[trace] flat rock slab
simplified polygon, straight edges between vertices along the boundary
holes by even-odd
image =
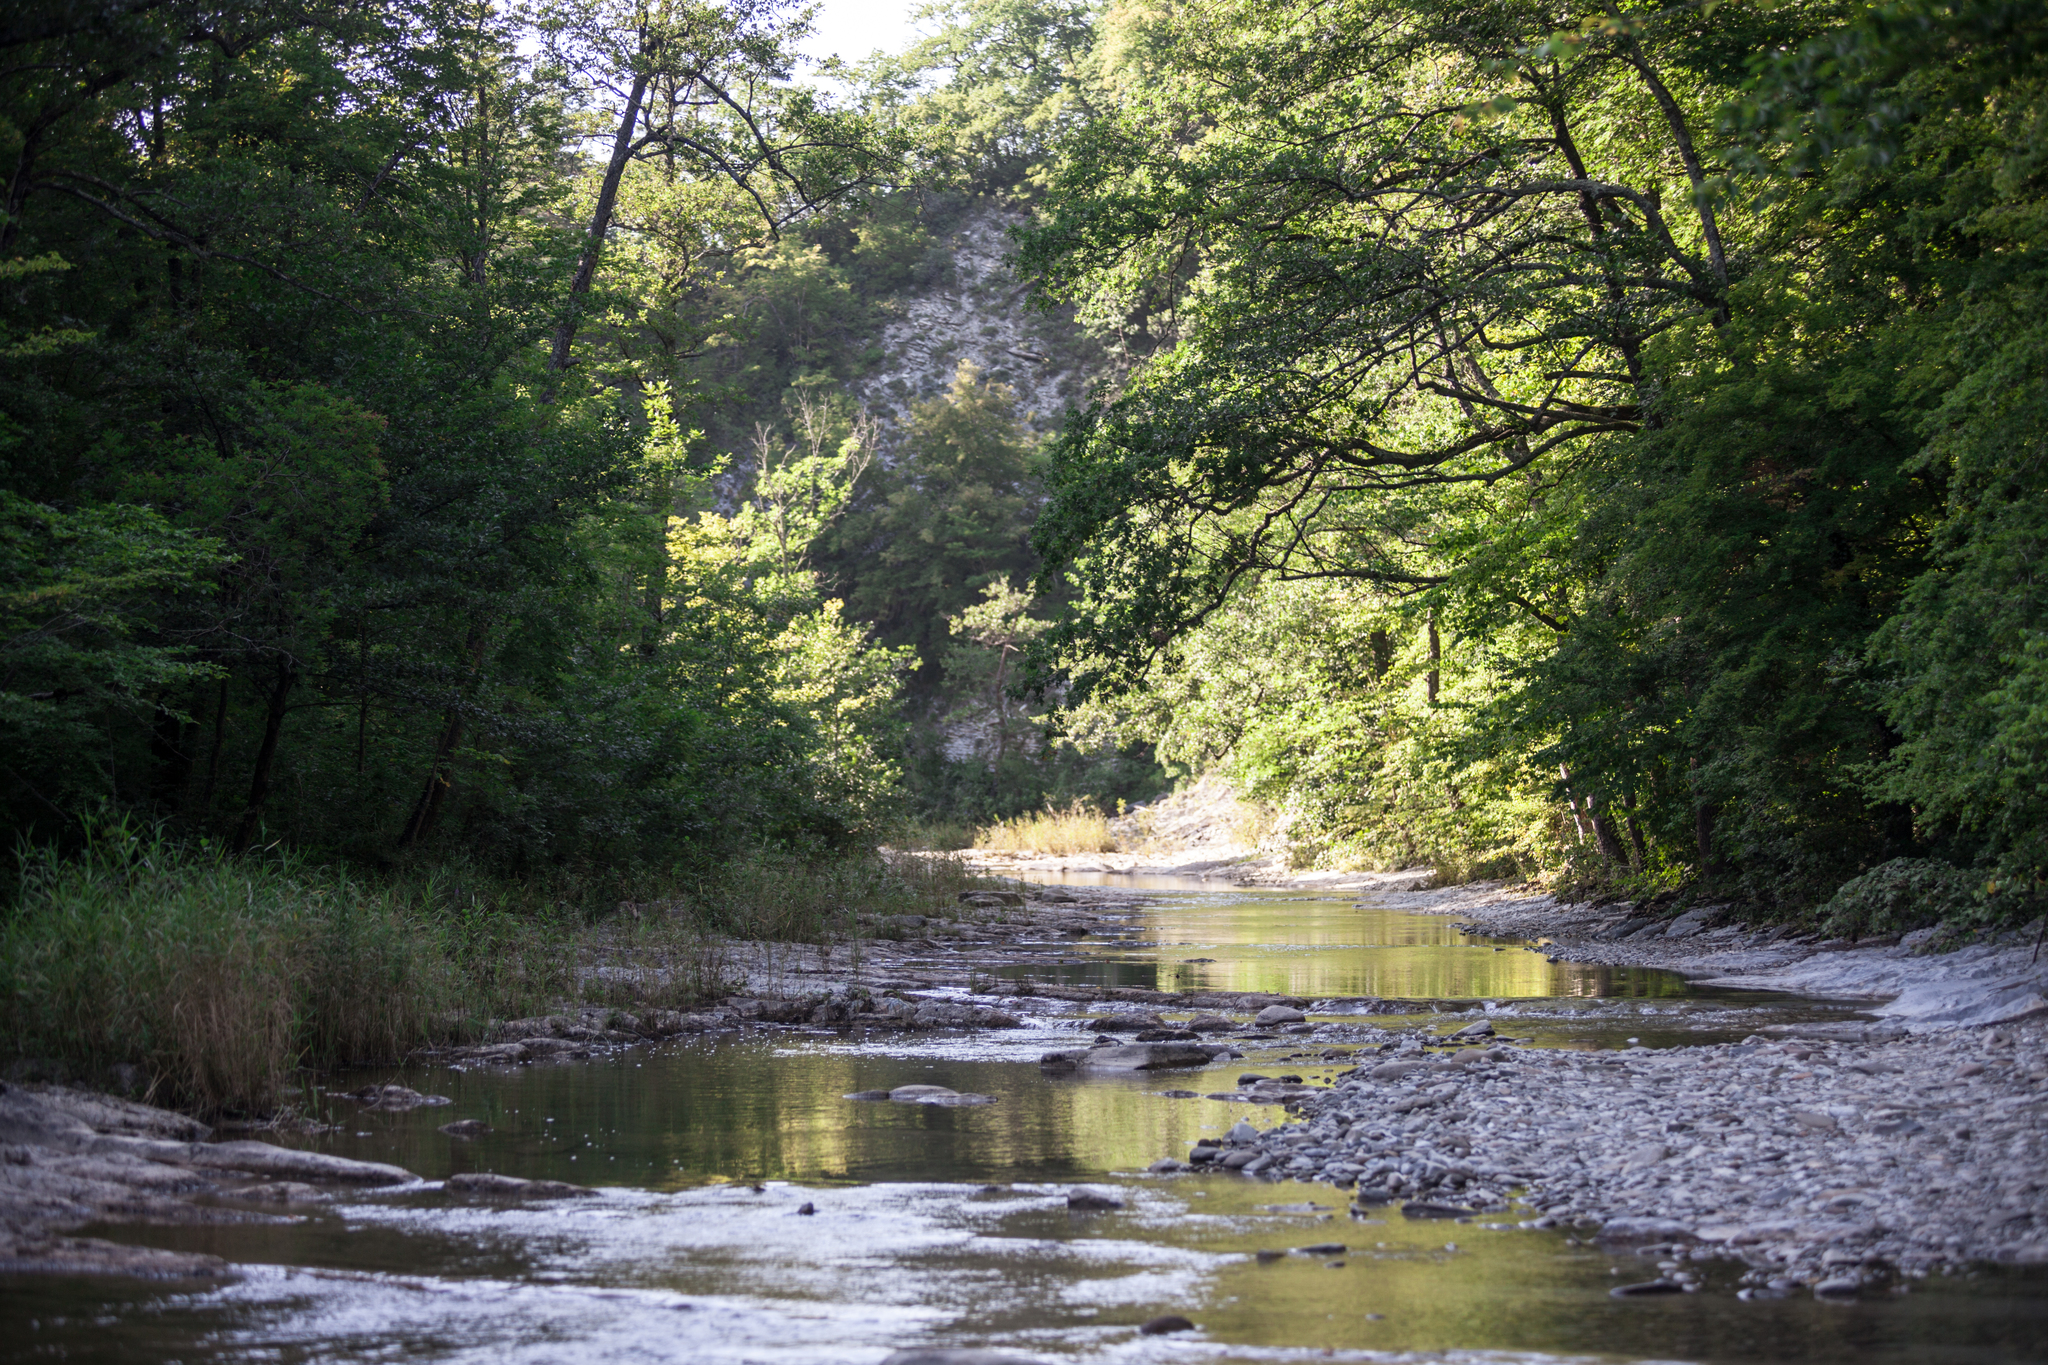
[[[125,1245],[92,1238],[50,1238],[15,1242],[0,1242],[0,1274],[113,1275],[147,1279],[232,1281],[242,1278],[238,1269],[216,1256]]]
[[[937,1085],[908,1085],[889,1090],[870,1090],[846,1094],[842,1098],[858,1101],[889,1102],[947,1107],[977,1107],[996,1103],[996,1097],[970,1092],[959,1092]]]
[[[187,1116],[112,1096],[54,1086],[22,1087],[33,1103],[84,1123],[98,1133],[191,1142],[202,1141],[213,1135],[209,1126]]]
[[[452,1175],[444,1183],[444,1188],[452,1192],[501,1198],[550,1199],[594,1196],[597,1192],[589,1188],[558,1181],[521,1179],[492,1173],[473,1172]]]
[[[1199,1044],[1177,1041],[1104,1046],[1049,1053],[1041,1058],[1041,1067],[1047,1071],[1110,1072],[1130,1073],[1166,1069],[1198,1068],[1208,1066],[1213,1053]]]
[[[213,1144],[189,1144],[189,1159],[178,1163],[200,1168],[239,1171],[281,1179],[311,1180],[368,1186],[381,1186],[416,1182],[420,1177],[396,1165],[352,1160],[324,1153],[285,1148],[257,1141],[237,1141]]]

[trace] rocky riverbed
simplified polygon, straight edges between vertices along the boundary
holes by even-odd
[[[2048,1184],[2041,1176],[2048,1079],[2048,1020],[2026,1005],[2025,943],[1982,943],[1934,955],[1919,941],[1842,945],[1757,933],[1711,913],[1663,919],[1623,907],[1565,907],[1503,887],[1378,891],[1378,898],[1502,936],[1501,950],[1634,963],[1762,987],[1833,985],[1872,1016],[1860,1022],[1758,1026],[1750,1037],[1700,1046],[1590,1050],[1530,1046],[1531,1008],[1476,1000],[1315,999],[1260,992],[1154,990],[995,979],[1001,968],[1077,961],[1075,944],[1120,933],[1143,897],[1117,888],[1046,888],[976,896],[952,915],[866,926],[870,938],[826,951],[734,946],[750,988],[691,1011],[579,1007],[501,1024],[486,1041],[418,1058],[423,1065],[470,1069],[562,1065],[675,1036],[779,1029],[851,1036],[1068,1026],[1079,1036],[1042,1059],[1049,1084],[1122,1074],[1146,1077],[1165,1095],[1252,1105],[1251,1118],[1216,1138],[1159,1156],[1150,1178],[1319,1181],[1350,1191],[1358,1218],[1445,1219],[1559,1229],[1592,1245],[1634,1249],[1616,1288],[1646,1294],[1698,1288],[1700,1261],[1739,1261],[1744,1295],[1868,1295],[1975,1262],[2048,1262]],[[69,1236],[90,1223],[264,1221],[347,1191],[421,1185],[410,1171],[248,1140],[221,1142],[190,1118],[73,1089],[11,1085],[0,1093],[0,1269],[231,1277],[225,1262]],[[478,1172],[443,1187],[461,1199],[570,1199],[580,1187]],[[970,1109],[991,1099],[927,1084],[850,1094],[847,1099]],[[433,1105],[435,1095],[387,1084],[345,1095],[368,1113]],[[622,939],[597,973],[652,972]],[[1714,1005],[1722,1039],[1746,1006]]]
[[[2048,1031],[2039,1026],[1907,1036],[1885,1026],[1837,1025],[1780,1028],[1737,1044],[1675,1049],[1584,1052],[1481,1044],[1485,1022],[1438,1049],[1410,1035],[1325,1089],[1245,1076],[1237,1088],[1279,1099],[1295,1117],[1262,1130],[1245,1122],[1220,1142],[1166,1160],[1157,1170],[1235,1169],[1241,1176],[1319,1181],[1353,1188],[1360,1213],[1398,1204],[1409,1218],[1505,1218],[1581,1230],[1605,1243],[1648,1247],[1665,1255],[1663,1287],[1684,1288],[1689,1261],[1730,1256],[1749,1263],[1751,1292],[1845,1294],[1975,1261],[2048,1263],[2048,1180],[2041,1161],[2048,1132]],[[1303,1045],[1360,1042],[1356,1025],[1319,1026]]]

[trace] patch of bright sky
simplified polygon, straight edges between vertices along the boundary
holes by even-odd
[[[815,31],[802,47],[813,59],[822,59],[835,54],[849,61],[861,61],[878,49],[892,54],[900,52],[923,35],[913,23],[911,15],[925,4],[925,0],[822,0],[815,22]]]

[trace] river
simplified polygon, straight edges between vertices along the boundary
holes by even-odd
[[[2048,1355],[2048,1284],[2038,1272],[1996,1271],[1927,1281],[1896,1298],[1836,1305],[1803,1298],[1738,1303],[1732,1265],[1695,1294],[1616,1300],[1607,1293],[1632,1260],[1511,1212],[1489,1220],[1409,1222],[1392,1209],[1354,1216],[1343,1189],[1219,1175],[1151,1176],[1145,1167],[1239,1121],[1279,1122],[1274,1108],[1162,1095],[1179,1084],[1216,1090],[1243,1069],[1282,1069],[1318,1082],[1350,1063],[1287,1038],[1260,1042],[1209,1072],[1094,1079],[1047,1078],[1035,1059],[1082,1036],[1042,998],[1020,1031],[861,1037],[826,1030],[706,1037],[521,1068],[412,1067],[330,1077],[307,1101],[340,1127],[304,1144],[441,1178],[472,1169],[598,1187],[598,1197],[531,1204],[483,1204],[427,1188],[346,1198],[285,1217],[198,1226],[89,1228],[88,1234],[222,1256],[247,1268],[242,1281],[219,1288],[77,1281],[14,1282],[0,1311],[0,1356],[93,1361],[874,1362],[905,1345],[986,1346],[1050,1361],[1384,1361],[2013,1362]],[[1840,1013],[1809,1001],[1697,993],[1669,973],[1548,963],[1540,952],[1459,934],[1445,920],[1298,894],[1217,891],[1200,883],[1089,878],[1148,888],[1156,896],[1056,965],[1005,969],[1018,988],[1029,980],[1473,1003],[1511,1034],[1548,1047],[1681,1046],[1740,1037],[1762,1022]],[[996,1097],[992,1106],[957,1108],[849,1102],[850,1092],[927,1082]],[[449,1097],[451,1105],[395,1114],[362,1112],[339,1092],[390,1079]],[[1071,1212],[1065,1195],[1080,1182],[1116,1195],[1122,1210]],[[1133,1328],[1161,1313],[1186,1314],[1197,1333],[1143,1337]],[[471,1140],[439,1132],[452,1119],[483,1119],[493,1131]],[[1423,1027],[1441,1016],[1374,1017],[1374,1023]]]

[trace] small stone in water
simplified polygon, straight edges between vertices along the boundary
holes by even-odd
[[[1122,1200],[1103,1193],[1084,1189],[1071,1191],[1068,1196],[1067,1203],[1069,1209],[1077,1211],[1104,1211],[1121,1209],[1125,1206]]]
[[[1173,1314],[1157,1316],[1143,1324],[1140,1329],[1142,1334],[1157,1335],[1193,1330],[1195,1325],[1185,1317]]]
[[[805,1216],[815,1215],[816,1211],[815,1205],[811,1202],[807,1201],[796,1210],[797,1214]]]
[[[479,1119],[468,1119],[454,1122],[441,1126],[439,1131],[450,1136],[468,1138],[472,1138],[484,1135],[493,1131],[489,1124]]]
[[[1256,1260],[1261,1264],[1269,1264],[1284,1259],[1287,1253],[1283,1251],[1271,1249],[1261,1249],[1255,1252]]]
[[[898,1086],[888,1092],[888,1097],[898,1102],[950,1096],[959,1093],[947,1087],[925,1084]]]
[[[1298,1253],[1307,1256],[1323,1256],[1344,1254],[1348,1249],[1345,1244],[1335,1243],[1322,1243],[1297,1248]]]
[[[1683,1286],[1673,1281],[1661,1278],[1653,1281],[1618,1286],[1610,1290],[1610,1297],[1641,1297],[1684,1293]]]
[[[1239,1120],[1229,1131],[1226,1136],[1232,1142],[1247,1142],[1257,1140],[1260,1135],[1259,1130],[1244,1120]]]

